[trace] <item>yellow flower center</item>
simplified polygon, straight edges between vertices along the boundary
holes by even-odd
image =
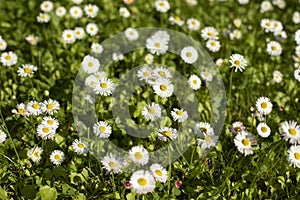
[[[165,130],[164,135],[169,137],[171,135],[171,131],[166,131]]]
[[[144,178],[139,178],[138,181],[137,181],[140,186],[144,186],[147,185],[147,180]]]
[[[31,72],[31,68],[27,67],[24,69],[25,74],[26,73],[30,73]]]
[[[297,152],[295,153],[294,154],[295,159],[299,160],[300,158],[300,153]]]
[[[175,19],[176,21],[180,21],[181,20],[180,17],[176,16]]]
[[[192,25],[196,25],[196,21],[192,21],[192,23],[191,21]]]
[[[206,133],[207,133],[207,129],[204,127],[202,127],[200,128],[201,132]]]
[[[186,55],[188,57],[192,57],[192,53],[191,52],[187,52]]]
[[[261,131],[264,133],[268,131],[268,128],[263,126],[262,128],[261,126]]]
[[[131,31],[129,34],[132,36],[134,35],[134,32]]]
[[[39,106],[36,102],[34,105],[33,103],[33,108],[36,109],[40,108],[39,107]]]
[[[261,105],[262,108],[265,109],[269,106],[268,105],[266,102],[262,102]]]
[[[206,136],[205,135],[204,140],[209,142],[210,141],[213,139],[209,136]]]
[[[197,85],[195,84],[197,84],[197,80],[193,80],[193,84]]]
[[[161,177],[163,175],[161,171],[162,170],[155,170],[155,173],[159,176]]]
[[[162,91],[166,91],[167,90],[167,86],[165,85],[161,85],[160,88]]]
[[[241,64],[242,63],[238,60],[235,60],[234,63],[235,65],[240,66]]]
[[[272,26],[271,25],[270,21],[269,23],[268,21],[265,25],[268,27]]]
[[[50,132],[50,129],[48,128],[44,128],[42,129],[45,134],[46,132],[46,134]]]
[[[158,48],[162,47],[161,46],[161,44],[159,43],[155,43],[155,47]]]
[[[180,110],[179,110],[175,113],[179,116],[182,116],[183,114],[184,113]]]
[[[25,109],[21,108],[19,108],[18,111],[19,114],[23,114],[25,111]]]
[[[47,109],[49,109],[50,110],[54,108],[54,105],[50,103],[48,104],[47,105]]]
[[[93,62],[88,62],[88,67],[93,67]]]
[[[241,128],[237,126],[238,127],[236,127],[233,129],[237,132],[240,132],[241,130]]]
[[[213,36],[213,33],[212,32],[208,32],[207,34],[209,37]]]
[[[8,55],[4,58],[8,61],[12,60],[12,57],[9,55]]]
[[[56,160],[60,160],[61,156],[58,154],[54,156],[55,161]]]
[[[159,73],[158,71],[159,75],[164,77],[166,75],[164,71],[159,71]]]
[[[275,50],[276,52],[277,48],[276,46],[272,46],[271,48],[274,52]]]
[[[145,76],[149,76],[151,74],[147,71],[142,74]]]
[[[36,151],[33,153],[34,157],[38,158],[39,156],[39,152]]]
[[[154,114],[155,113],[155,109],[154,108],[150,108],[149,110],[148,108],[148,111],[150,114]]]
[[[242,142],[242,144],[245,146],[249,146],[250,144],[250,140],[246,138],[247,139],[243,139]]]
[[[106,131],[106,127],[104,126],[100,126],[99,128],[101,132],[105,132]]]
[[[107,86],[107,83],[102,83],[99,85],[103,88],[107,88],[108,84]]]
[[[165,3],[163,2],[162,1],[159,5],[163,7],[165,6]]]
[[[211,44],[211,46],[214,46],[212,47],[216,46],[216,42],[212,41]]]
[[[135,153],[134,154],[134,158],[138,160],[141,160],[143,156],[141,152],[137,152]]]
[[[91,8],[87,11],[91,13],[94,12],[93,8]]]
[[[297,133],[295,129],[293,128],[291,128],[288,130],[291,135],[295,136]]]
[[[85,147],[84,144],[80,143],[76,146],[78,146],[78,148],[83,149]]]
[[[109,166],[112,168],[115,168],[117,164],[115,163],[117,162],[109,162]]]
[[[46,122],[50,125],[53,125],[54,123],[54,121],[53,120],[49,120]]]

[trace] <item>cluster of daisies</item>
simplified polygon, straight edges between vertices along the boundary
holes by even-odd
[[[294,72],[294,76],[297,81],[300,82],[300,29],[298,29],[295,33],[295,39],[294,37],[297,46],[295,48],[295,56],[294,54],[293,58],[295,62],[294,65],[295,69]],[[300,13],[299,15],[299,24],[300,22]]]

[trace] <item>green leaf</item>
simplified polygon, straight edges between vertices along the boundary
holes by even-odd
[[[48,186],[42,186],[39,191],[37,195],[39,197],[40,197],[41,200],[56,200],[57,198],[57,192],[55,188],[52,188]]]
[[[129,200],[135,200],[135,194],[131,193],[130,193],[126,195],[126,199]]]
[[[7,193],[0,185],[0,199],[7,200],[8,199],[7,194]]]

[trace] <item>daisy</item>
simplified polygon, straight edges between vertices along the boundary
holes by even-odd
[[[128,40],[131,41],[136,41],[138,39],[139,35],[138,31],[135,29],[131,28],[127,28],[125,31],[125,35]]]
[[[202,149],[208,149],[215,146],[217,143],[218,138],[214,133],[213,131],[210,131],[206,133],[203,133],[203,138],[197,138],[197,143],[199,147],[200,145]]]
[[[7,136],[7,135],[4,131],[0,130],[0,143],[2,143],[6,140]]]
[[[145,80],[147,82],[151,77],[152,79],[152,69],[151,69],[148,67],[142,67],[142,68],[138,70],[137,75],[137,76],[141,82],[142,81]]]
[[[299,44],[300,46],[300,29],[298,29],[295,33],[295,40],[298,46]]]
[[[163,78],[159,78],[154,84],[153,87],[155,95],[156,93],[159,97],[164,98],[166,98],[172,96],[174,89],[174,85],[170,83],[171,82],[167,79]]]
[[[140,170],[133,173],[130,179],[131,188],[138,194],[146,194],[150,192],[153,192],[155,188],[155,180],[151,173],[148,171],[142,170]]]
[[[238,3],[241,5],[245,5],[249,3],[249,0],[238,0]]]
[[[136,1],[134,0],[123,0],[123,3],[127,5],[130,5],[134,3]]]
[[[60,108],[60,105],[58,101],[50,99],[46,100],[44,100],[42,107],[42,111],[50,115],[54,115],[52,114],[57,113]]]
[[[28,152],[27,154],[30,159],[34,162],[39,162],[41,159],[41,154],[43,153],[43,149],[40,147],[33,147],[35,148],[31,148]]]
[[[188,29],[192,31],[196,31],[200,28],[200,24],[199,20],[198,20],[194,18],[190,18],[188,19],[187,20],[187,25]]]
[[[196,49],[190,46],[186,47],[185,47],[182,49],[180,54],[182,59],[183,59],[185,63],[191,64],[196,62],[198,58],[198,53]]]
[[[82,0],[72,0],[73,3],[78,4],[80,4],[84,1]]]
[[[237,18],[233,20],[233,24],[238,28],[241,26],[242,22],[243,21],[239,18]]]
[[[244,154],[245,156],[253,154],[254,150],[254,147],[253,149],[252,145],[256,145],[256,141],[254,136],[250,133],[246,131],[241,131],[243,132],[240,132],[235,136],[234,141],[235,145],[240,153]]]
[[[55,14],[60,17],[63,17],[66,13],[67,11],[65,7],[61,6],[59,7],[55,10]]]
[[[112,129],[110,125],[104,121],[100,121],[96,123],[95,123],[93,127],[93,131],[96,136],[100,138],[107,138],[111,135],[112,131]]]
[[[194,90],[198,90],[201,86],[201,82],[200,78],[196,75],[195,76],[194,74],[190,76],[188,80],[188,83],[190,87]]]
[[[230,128],[231,133],[234,135],[235,135],[241,132],[246,130],[246,128],[243,124],[243,123],[239,121],[235,121],[237,122],[232,123],[232,126]]]
[[[44,12],[51,12],[53,10],[54,6],[53,2],[49,1],[43,1],[40,6],[41,10]]]
[[[198,4],[197,0],[186,0],[186,3],[190,6],[196,6]]]
[[[64,30],[62,34],[62,38],[65,43],[70,44],[74,43],[76,40],[76,35],[74,31],[69,29],[65,29],[67,30]]]
[[[247,60],[244,58],[245,57],[239,54],[233,54],[230,56],[230,60],[229,61],[231,64],[230,68],[235,67],[235,71],[236,73],[239,69],[241,73],[242,71],[243,73],[243,71],[247,65]]]
[[[116,174],[122,172],[123,164],[123,159],[122,159],[118,156],[114,154],[110,153],[109,154],[105,156],[101,159],[101,163],[102,163],[104,169],[105,169],[110,173],[114,173]]]
[[[168,178],[168,174],[167,170],[160,165],[161,164],[155,163],[150,166],[150,170],[156,181],[158,181],[164,183],[166,182]]]
[[[100,64],[99,60],[89,55],[86,55],[83,60],[81,64],[83,71],[85,71],[85,72],[90,74],[93,73],[97,72],[99,70]]]
[[[7,42],[0,37],[0,50],[3,51],[7,48]]]
[[[43,117],[41,124],[46,125],[44,126],[49,126],[55,130],[59,127],[59,123],[57,119],[54,118],[49,116],[44,116],[46,117]]]
[[[223,64],[224,60],[221,58],[220,58],[215,61],[215,62],[218,67],[221,67]]]
[[[97,77],[93,75],[88,76],[85,80],[85,85],[90,87],[90,88],[94,89],[95,87],[98,83],[99,79],[95,78]]]
[[[52,126],[45,124],[40,124],[37,126],[37,130],[38,136],[39,136],[43,139],[45,140],[54,138],[55,134],[56,133],[54,128]]]
[[[90,18],[95,18],[97,15],[99,10],[98,6],[90,4],[89,4],[85,6],[84,9],[86,15]]]
[[[241,39],[242,34],[240,30],[232,30],[234,31],[230,33],[229,36],[231,40],[237,39]]]
[[[201,37],[205,40],[210,40],[208,39],[214,40],[218,40],[218,34],[219,34],[217,30],[213,27],[205,27],[205,28],[201,30]]]
[[[273,105],[272,104],[269,98],[265,97],[260,97],[256,102],[256,107],[259,112],[260,113],[264,115],[268,115],[272,110]]]
[[[289,143],[294,144],[300,144],[300,126],[296,123],[298,122],[292,121],[286,121],[282,123],[280,127],[280,130],[283,136],[283,138],[285,141],[289,141]]]
[[[283,77],[282,73],[278,71],[274,71],[273,74],[273,79],[276,83],[280,83],[282,81],[282,77]]]
[[[103,52],[103,46],[101,44],[97,43],[92,43],[91,48],[91,50],[93,53],[100,54]]]
[[[202,79],[207,82],[211,82],[213,78],[212,74],[210,72],[206,71],[202,71],[201,74],[200,73]]]
[[[42,114],[42,103],[36,102],[38,101],[32,100],[34,101],[30,101],[27,105],[26,108],[28,112],[32,115],[36,116]]]
[[[65,155],[62,151],[58,150],[55,150],[51,153],[50,158],[51,162],[55,165],[59,165],[62,164],[65,159]]]
[[[166,0],[156,0],[155,5],[157,11],[160,12],[165,13],[170,9],[170,5],[168,1]]]
[[[280,44],[279,43],[275,41],[272,41],[268,43],[267,46],[267,51],[269,55],[274,56],[279,56],[282,52],[282,48]]]
[[[260,23],[260,25],[264,30],[265,28],[265,32],[269,32],[272,31],[272,25],[273,25],[271,21],[268,19],[262,19]]]
[[[49,15],[46,13],[39,13],[39,15],[37,17],[37,21],[40,23],[48,23],[49,22],[51,18],[50,15]]]
[[[288,151],[287,150],[288,156],[287,158],[290,164],[290,166],[291,166],[295,167],[300,168],[300,146],[296,145],[293,146],[292,145]]]
[[[136,146],[132,147],[129,151],[129,157],[133,162],[138,164],[143,165],[147,164],[149,160],[149,154],[147,150],[143,147],[139,146]]]
[[[147,104],[147,105],[143,107],[142,112],[143,117],[147,120],[151,120],[152,121],[156,120],[156,119],[161,117],[161,107],[157,104],[153,102],[151,104]]]
[[[125,18],[129,18],[131,14],[130,13],[128,9],[124,7],[121,7],[119,10],[119,14],[120,16]]]
[[[154,56],[152,54],[148,54],[145,56],[145,60],[147,64],[152,64],[154,60]]]
[[[272,25],[272,32],[277,33],[283,31],[283,26],[281,22],[276,20],[273,20],[271,21]]]
[[[99,30],[97,25],[93,23],[88,23],[90,24],[87,24],[86,28],[86,32],[91,36],[95,36],[98,32],[98,30]]]
[[[27,110],[26,111],[26,107],[24,103],[20,103],[22,104],[17,104],[16,109],[13,109],[12,112],[15,116],[16,115],[29,116],[29,114]]]
[[[273,10],[273,6],[272,6],[271,2],[267,1],[263,1],[261,4],[260,8],[260,12],[262,13]]]
[[[176,16],[176,17],[171,16],[170,15],[169,20],[172,25],[177,24],[179,26],[180,26],[184,25],[185,21],[184,23],[184,19],[183,21],[180,17]]]
[[[218,52],[220,50],[221,46],[219,41],[215,40],[208,40],[206,43],[206,47],[212,52]]]
[[[153,54],[160,55],[165,54],[169,47],[168,45],[169,43],[170,37],[168,33],[164,31],[158,31],[157,33],[148,38],[147,37],[146,44],[146,48]]]
[[[269,126],[265,123],[259,123],[257,127],[257,131],[260,136],[265,138],[269,136],[271,132],[271,130]]]
[[[184,109],[173,108],[172,112],[171,110],[171,115],[174,121],[183,122],[187,120],[188,116],[188,115],[187,111],[182,110]]]
[[[84,28],[80,27],[76,27],[74,30],[75,35],[76,39],[77,39],[81,40],[85,35],[85,33]]]
[[[80,139],[75,139],[72,144],[72,148],[74,151],[75,152],[79,155],[80,155],[84,154],[88,152],[88,146],[86,142]]]
[[[37,67],[33,65],[29,64],[23,64],[21,68],[20,66],[17,71],[18,75],[22,77],[32,77],[32,76],[35,72],[36,70],[37,72]]]
[[[164,67],[157,67],[153,70],[152,71],[152,76],[155,78],[163,78],[168,79],[172,78],[170,71],[168,69]]]
[[[25,39],[29,44],[33,45],[37,45],[39,41],[39,37],[37,36],[32,35],[28,35]]]
[[[195,124],[194,129],[194,134],[199,137],[205,137],[205,135],[212,135],[213,131],[214,133],[213,129],[209,123],[205,122],[199,122]]]
[[[115,60],[115,62],[123,60],[124,58],[123,54],[115,52],[112,54],[112,58],[114,62]]]
[[[172,141],[173,140],[177,139],[178,135],[178,133],[176,129],[167,127],[163,127],[165,128],[160,128],[158,131],[158,139],[160,139],[162,141],[166,142],[169,137]]]
[[[69,11],[70,16],[75,19],[78,19],[82,17],[83,16],[83,12],[81,8],[77,6],[72,6]]]
[[[294,72],[294,76],[297,81],[300,82],[300,68],[296,69]]]
[[[292,19],[293,23],[298,24],[300,23],[300,13],[297,11],[296,10],[293,14]]]
[[[18,58],[16,54],[11,51],[7,52],[5,52],[1,54],[1,56],[0,60],[3,66],[12,66],[16,64],[18,60]]]
[[[112,80],[105,77],[103,78],[101,78],[96,85],[94,89],[95,94],[100,94],[102,96],[107,96],[111,95],[113,91],[114,91],[116,87],[114,82]]]
[[[106,73],[102,71],[98,71],[93,74],[98,80],[99,80],[103,78],[107,77]]]

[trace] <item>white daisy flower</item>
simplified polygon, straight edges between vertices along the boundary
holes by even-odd
[[[151,120],[152,121],[156,120],[156,119],[161,117],[161,107],[157,104],[153,102],[151,104],[147,104],[147,105],[143,107],[142,112],[143,117],[147,120]]]
[[[231,64],[230,68],[235,67],[235,71],[236,73],[239,69],[242,73],[243,71],[247,65],[247,60],[244,58],[245,57],[239,54],[233,54],[230,56],[230,60],[229,61]]]
[[[101,44],[97,43],[92,43],[91,48],[91,50],[93,53],[100,54],[103,52],[103,46]]]
[[[103,166],[103,168],[107,170],[108,172],[117,174],[118,173],[122,172],[123,165],[124,161],[118,156],[111,153],[107,154],[109,155],[104,156],[101,160],[101,162]]]
[[[36,102],[38,101],[32,100],[34,101],[31,101],[27,104],[26,109],[30,114],[36,116],[42,114],[42,105],[43,107],[42,103]]]
[[[206,43],[206,47],[212,52],[218,52],[220,50],[221,46],[219,41],[215,40],[208,40]]]
[[[143,165],[147,164],[149,160],[149,154],[147,150],[143,147],[139,146],[136,146],[132,147],[129,151],[129,157],[133,162],[138,164]]]
[[[51,18],[50,15],[49,15],[46,13],[39,13],[39,15],[37,17],[37,21],[40,23],[48,23],[49,22]]]
[[[25,39],[29,44],[33,45],[37,45],[39,41],[39,37],[37,36],[32,35],[28,35]]]
[[[152,54],[148,54],[145,56],[145,60],[147,64],[152,64],[154,60],[154,56]]]
[[[0,50],[3,51],[7,48],[7,43],[4,39],[0,38]]]
[[[218,67],[221,67],[223,64],[224,60],[222,58],[218,58],[215,62]]]
[[[293,146],[292,145],[288,151],[287,150],[288,156],[287,158],[290,164],[290,166],[291,166],[295,167],[300,168],[300,146],[296,145]]]
[[[293,13],[292,20],[295,24],[299,24],[300,22],[300,13],[297,11],[296,11]]]
[[[205,40],[210,40],[208,39],[214,40],[218,40],[218,34],[219,34],[217,30],[213,27],[205,27],[205,28],[201,30],[201,37]]]
[[[73,3],[78,4],[80,4],[84,1],[82,0],[72,0]]]
[[[114,52],[112,55],[112,57],[113,61],[117,62],[118,61],[124,60],[124,55],[120,53]]]
[[[196,75],[194,74],[190,76],[188,80],[188,83],[190,87],[194,90],[198,90],[201,86],[201,81],[199,77]]]
[[[203,133],[203,138],[201,137],[202,138],[197,138],[197,143],[199,147],[200,145],[202,149],[208,149],[212,147],[216,146],[218,139],[218,138],[214,133],[213,131],[210,131],[206,133]]]
[[[61,6],[59,7],[55,10],[55,14],[60,17],[63,17],[66,13],[67,11],[65,7]]]
[[[17,104],[16,109],[13,109],[12,112],[14,115],[29,116],[30,114],[27,110],[25,104],[23,103],[19,104]]]
[[[88,152],[88,146],[86,142],[80,139],[75,139],[72,144],[72,148],[74,151],[75,152],[79,155],[80,155],[84,154]]]
[[[62,34],[62,38],[65,43],[70,44],[74,43],[76,40],[76,35],[74,31],[69,29],[65,29],[67,30],[64,30]]]
[[[0,130],[0,143],[2,143],[6,140],[7,136],[7,135],[4,131]]]
[[[187,28],[192,31],[196,31],[199,30],[200,26],[200,24],[199,20],[198,20],[194,18],[190,18],[188,19],[187,20]]]
[[[111,135],[112,131],[112,128],[109,124],[104,121],[100,121],[96,123],[95,123],[93,127],[93,131],[96,136],[100,138],[107,138]]]
[[[174,89],[174,85],[170,83],[170,80],[164,78],[160,78],[154,83],[153,87],[155,95],[156,93],[159,97],[164,98],[166,98],[172,96]]]
[[[112,80],[105,77],[103,78],[101,78],[96,85],[94,89],[95,94],[100,94],[102,96],[107,96],[111,95],[113,91],[114,91],[116,87],[114,82]]]
[[[273,79],[276,83],[280,83],[282,81],[282,77],[283,77],[282,73],[278,71],[274,71],[273,74]]]
[[[107,77],[106,73],[102,71],[98,71],[93,74],[98,80],[99,80],[103,78]]]
[[[184,109],[173,108],[172,112],[171,110],[171,115],[174,121],[183,122],[187,120],[188,119],[188,115],[187,111],[182,110]]]
[[[175,16],[176,17],[171,16],[170,15],[169,20],[172,25],[177,24],[179,26],[180,26],[184,25],[185,21],[180,18],[181,17]]]
[[[300,46],[300,29],[298,29],[295,33],[295,40],[298,46],[299,44]]]
[[[170,9],[170,5],[168,1],[166,0],[156,0],[155,5],[157,11],[160,12],[165,13]]]
[[[40,6],[41,10],[44,12],[51,12],[53,10],[54,6],[53,2],[49,1],[43,1]]]
[[[136,1],[134,0],[123,0],[123,3],[127,5],[130,5],[134,3]]]
[[[99,79],[95,78],[97,77],[93,75],[89,75],[85,80],[85,85],[91,87],[93,90],[98,83]]]
[[[155,180],[151,173],[148,171],[142,170],[140,170],[133,173],[130,179],[131,188],[138,194],[146,194],[150,192],[153,192],[155,188]]]
[[[176,129],[167,127],[162,127],[164,128],[160,128],[158,131],[158,139],[160,139],[162,141],[166,142],[169,137],[172,141],[173,140],[177,139],[178,135],[178,133]]]
[[[238,133],[246,130],[246,128],[243,124],[242,122],[238,121],[235,122],[231,124],[233,125],[230,127],[231,134],[232,133],[235,135]]]
[[[238,3],[241,5],[245,5],[249,3],[249,0],[238,0]]]
[[[283,26],[281,22],[276,20],[272,20],[271,22],[272,24],[271,28],[272,26],[272,32],[276,33],[279,32],[283,31]]]
[[[128,9],[124,7],[121,7],[119,10],[119,14],[120,16],[125,18],[129,18],[131,14],[130,13]]]
[[[268,19],[262,19],[260,23],[260,25],[264,30],[265,28],[265,32],[271,32],[273,27],[272,28],[273,24],[272,21]]]
[[[85,32],[84,28],[80,27],[76,27],[74,30],[75,35],[76,39],[80,40],[85,36]]]
[[[125,31],[125,35],[128,40],[131,41],[136,41],[138,39],[139,35],[138,31],[136,29],[132,28],[127,28]]]
[[[85,71],[85,72],[90,74],[93,73],[97,72],[99,70],[100,64],[99,60],[89,55],[86,55],[83,60],[81,64],[83,71]]]
[[[98,33],[98,29],[99,30],[97,25],[94,23],[90,23],[89,24],[88,23],[86,27],[86,31],[90,36],[94,36]]]
[[[59,127],[59,123],[57,119],[54,118],[49,116],[44,116],[46,117],[43,117],[41,124],[46,125],[44,126],[49,126],[55,130]]]
[[[271,132],[271,130],[269,126],[265,123],[259,123],[257,127],[257,131],[260,136],[265,138],[269,136]]]
[[[229,36],[231,40],[237,39],[241,39],[242,35],[242,34],[240,30],[235,30],[237,29],[233,30],[234,31],[230,32]]]
[[[168,177],[168,173],[166,169],[164,167],[157,163],[155,163],[150,166],[150,170],[156,181],[158,181],[164,183],[167,181]]]
[[[1,54],[1,56],[0,60],[3,66],[12,66],[16,64],[18,60],[18,58],[16,54],[11,51],[7,52],[5,52]]]
[[[97,15],[99,10],[98,6],[90,4],[89,4],[85,6],[84,9],[86,15],[90,18],[95,18]]]
[[[182,49],[180,54],[182,59],[183,59],[185,63],[192,64],[196,62],[198,58],[198,53],[196,49],[190,46],[186,47],[185,47]]]
[[[214,132],[213,129],[209,123],[205,122],[199,122],[195,124],[194,129],[194,134],[199,137],[204,137],[206,135],[210,135]]]
[[[238,28],[242,25],[242,20],[239,18],[237,18],[233,20],[233,24]]]
[[[141,82],[142,81],[145,80],[146,82],[150,79],[152,78],[152,69],[151,69],[148,67],[142,67],[142,68],[138,70],[137,75],[137,76]],[[151,55],[150,53],[149,55]]]
[[[259,113],[264,114],[262,115],[267,115],[271,113],[273,105],[270,100],[269,98],[265,97],[260,97],[256,102],[256,107]]]
[[[169,43],[170,38],[169,34],[165,31],[158,31],[157,33],[148,38],[147,37],[146,44],[146,48],[153,54],[160,55],[165,54],[169,47],[168,45]]]
[[[282,51],[282,47],[281,46],[278,42],[274,41],[272,41],[268,43],[267,46],[267,51],[269,55],[273,56],[277,56],[281,55]]]
[[[73,6],[69,9],[69,13],[72,18],[77,19],[81,18],[83,16],[83,12],[82,9],[78,6]]]
[[[38,136],[39,136],[43,139],[45,140],[54,138],[56,132],[54,128],[52,126],[45,124],[40,124],[37,126],[37,130]]]
[[[261,4],[260,8],[260,12],[262,13],[273,10],[273,6],[272,6],[271,2],[267,1],[263,1]]]
[[[213,78],[212,74],[210,72],[206,71],[202,71],[201,74],[200,73],[202,79],[207,82],[211,82]]]
[[[27,154],[30,159],[34,162],[39,162],[41,159],[41,154],[43,153],[43,149],[40,147],[33,147],[35,148],[31,148],[28,152]]]
[[[283,136],[283,138],[285,141],[289,141],[290,144],[300,144],[300,126],[296,123],[298,122],[292,121],[286,121],[282,123],[280,127],[280,130]]]
[[[62,164],[65,159],[65,155],[62,151],[58,150],[55,150],[51,153],[50,158],[51,162],[55,165],[59,165]]]
[[[171,79],[172,77],[170,72],[167,68],[163,67],[156,67],[153,71],[152,69],[152,74],[153,78],[157,78],[156,79],[160,78]]]
[[[186,3],[190,6],[194,6],[198,4],[197,0],[186,0]]]
[[[253,149],[252,145],[256,145],[257,142],[256,141],[254,136],[250,133],[246,131],[241,131],[243,132],[240,132],[235,136],[234,141],[235,145],[240,153],[244,154],[245,156],[250,155],[254,153],[254,147]]]
[[[52,114],[57,113],[60,108],[60,105],[58,101],[50,99],[46,100],[44,100],[43,104],[41,110],[42,108],[42,111],[50,115],[54,115]]]
[[[19,67],[17,71],[18,75],[18,76],[25,77],[32,77],[33,74],[37,71],[37,67],[33,65],[29,64],[22,64],[22,67]]]
[[[300,82],[300,68],[296,69],[294,72],[294,76],[297,81]]]

